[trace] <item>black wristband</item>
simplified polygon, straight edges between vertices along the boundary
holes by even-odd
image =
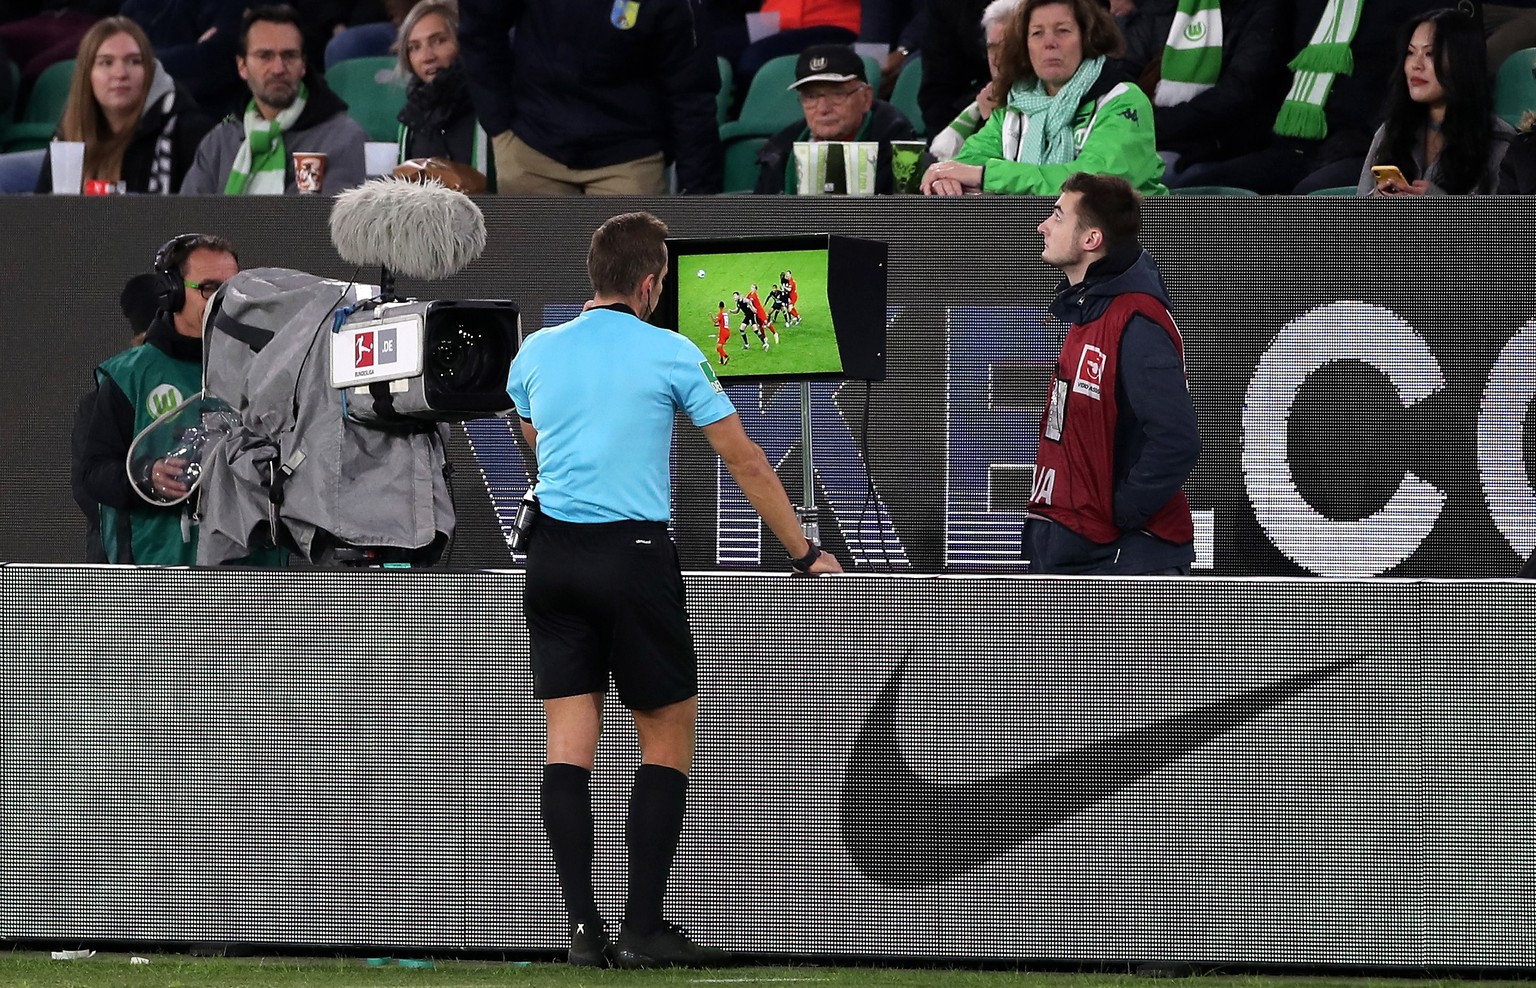
[[[809,550],[804,556],[798,558],[790,557],[790,564],[795,571],[804,574],[808,574],[812,566],[822,553],[822,549],[815,543],[808,540]]]

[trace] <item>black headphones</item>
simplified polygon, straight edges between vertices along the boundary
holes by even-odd
[[[156,297],[161,310],[171,314],[179,312],[184,306],[186,299],[186,289],[180,268],[192,246],[205,235],[197,233],[180,234],[164,243],[159,249],[154,260],[154,273],[156,281]]]

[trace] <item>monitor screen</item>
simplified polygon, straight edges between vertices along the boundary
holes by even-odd
[[[703,240],[669,239],[670,271],[656,321],[685,335],[699,347],[721,379],[832,379],[844,377],[883,379],[885,306],[884,244],[820,235]],[[849,282],[834,288],[834,278]]]

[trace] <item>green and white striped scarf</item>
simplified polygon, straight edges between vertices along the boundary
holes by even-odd
[[[1056,164],[1070,162],[1078,155],[1072,126],[1079,107],[1087,92],[1098,79],[1107,60],[1102,55],[1082,62],[1074,74],[1054,96],[1047,95],[1043,83],[1037,79],[1031,84],[1016,83],[1008,95],[1007,106],[1025,117],[1022,140],[1015,160],[1031,164]]]
[[[225,194],[282,195],[286,190],[286,150],[283,135],[297,121],[305,106],[308,94],[307,87],[301,82],[295,102],[269,122],[262,115],[253,99],[247,107],[244,118],[245,139],[237,152],[224,190]]]
[[[1187,101],[1212,88],[1218,80],[1222,66],[1223,26],[1219,0],[1179,0],[1162,56],[1161,77],[1154,94],[1154,104],[1160,106],[1173,106]]]
[[[1329,0],[1308,45],[1288,64],[1294,73],[1293,82],[1278,115],[1273,129],[1278,135],[1316,140],[1327,136],[1327,123],[1324,109],[1336,74],[1352,74],[1354,65],[1350,47],[1360,23],[1363,0]]]

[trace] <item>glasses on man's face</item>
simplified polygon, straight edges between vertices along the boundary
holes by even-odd
[[[224,281],[213,279],[205,280],[201,282],[195,282],[184,279],[184,284],[187,288],[196,289],[201,295],[203,299],[208,300],[223,285]]]
[[[260,49],[249,52],[246,58],[264,66],[280,61],[289,65],[297,64],[304,58],[301,50],[279,50]]]
[[[838,105],[846,103],[863,88],[859,84],[846,89],[812,92],[801,91],[798,95],[799,102],[804,107],[810,107],[822,102]]]

